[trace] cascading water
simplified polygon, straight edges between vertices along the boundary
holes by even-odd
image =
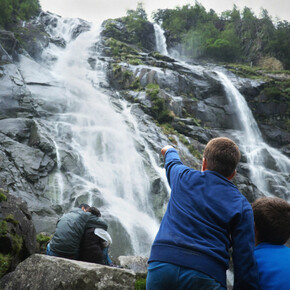
[[[166,39],[164,35],[164,30],[158,24],[154,23],[154,27],[155,35],[156,45],[157,51],[164,55],[168,55],[167,47],[166,43]]]
[[[252,182],[257,186],[259,190],[266,195],[273,195],[281,197],[287,200],[290,200],[289,187],[290,160],[279,151],[269,146],[263,141],[261,133],[255,120],[244,98],[225,74],[219,71],[216,71],[223,85],[230,104],[232,105],[236,114],[240,130],[237,131],[236,136],[239,141],[239,145],[246,156],[251,175]]]
[[[262,138],[262,135],[254,118],[244,98],[235,87],[225,74],[219,71],[216,71],[222,84],[223,84],[227,96],[230,103],[233,107],[236,113],[238,123],[240,128],[235,135],[239,141],[239,145],[243,153],[245,153],[251,176],[250,175],[252,181],[262,193],[269,196],[272,195],[281,197],[287,200],[290,199],[289,184],[290,160],[278,150],[271,147],[264,142]],[[164,32],[158,24],[154,24],[155,34],[156,38],[157,50],[162,53],[168,55],[166,44],[166,40],[164,36]],[[180,63],[195,73],[202,73],[206,68],[197,65],[193,66],[183,61],[179,60]]]
[[[51,44],[44,53],[44,61],[41,66],[23,57],[20,65],[25,78],[37,78],[44,86],[33,85],[29,87],[36,101],[41,103],[44,117],[37,121],[42,130],[52,139],[55,146],[58,165],[55,174],[51,178],[50,187],[47,191],[47,195],[54,204],[58,204],[68,209],[76,203],[86,202],[98,207],[109,224],[109,231],[113,239],[112,249],[115,244],[115,255],[148,255],[152,243],[158,228],[158,222],[154,216],[152,203],[150,199],[151,189],[150,178],[146,168],[151,161],[151,170],[163,180],[165,175],[163,170],[154,163],[155,158],[152,154],[134,122],[134,117],[130,114],[129,105],[120,99],[115,99],[116,107],[109,101],[113,98],[106,94],[100,85],[106,83],[104,68],[104,63],[98,59],[94,48],[101,30],[93,27],[88,31],[80,34],[74,41],[71,36],[74,21],[57,18],[57,24],[47,30],[51,35],[64,38],[68,44],[65,49]],[[95,57],[94,70],[88,63],[88,57]],[[145,148],[145,154],[141,155],[138,145]],[[56,190],[60,193],[60,197],[55,197]],[[145,155],[149,156],[149,160],[145,160]]]

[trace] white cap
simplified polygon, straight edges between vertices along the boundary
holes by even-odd
[[[111,243],[112,245],[112,240],[110,234],[106,231],[102,229],[98,228],[96,228],[95,227],[94,234],[98,236],[102,239],[106,241],[108,243],[108,247]]]

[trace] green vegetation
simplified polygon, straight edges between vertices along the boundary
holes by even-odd
[[[12,214],[10,214],[5,217],[5,221],[6,221],[15,225],[17,225],[19,223],[14,217]]]
[[[261,93],[265,95],[267,97],[267,101],[269,102],[288,103],[290,106],[290,80],[288,81],[279,81],[269,82],[266,86],[262,91]]]
[[[259,18],[255,16],[253,12],[250,8],[246,7],[241,11],[234,5],[232,10],[225,11],[218,15],[211,9],[208,13],[200,3],[196,2],[194,6],[189,4],[173,9],[159,9],[154,13],[153,17],[156,22],[162,24],[162,27],[169,33],[171,43],[182,43],[182,53],[193,58],[211,58],[216,61],[239,62],[256,62],[260,56],[271,56],[275,57],[281,61],[285,68],[290,68],[290,24],[286,21],[280,21],[273,23],[267,11],[263,9]]]
[[[42,243],[48,243],[50,241],[51,237],[52,236],[48,236],[40,233],[41,234],[37,234],[36,238],[37,242]]]
[[[135,286],[135,290],[145,290],[146,288],[146,279],[144,278],[139,278],[141,279],[136,279]]]
[[[0,278],[1,278],[6,274],[10,267],[11,263],[12,260],[11,255],[7,254],[9,255],[5,255],[1,253],[0,254]]]
[[[135,79],[131,84],[130,87],[131,90],[140,91],[143,89],[140,83],[140,79],[138,77],[136,78]]]
[[[162,131],[163,131],[165,135],[167,135],[169,139],[173,144],[177,145],[177,143],[174,137],[172,136],[177,136],[180,142],[184,144],[188,149],[192,155],[199,159],[202,159],[202,153],[201,153],[188,141],[187,137],[177,131],[173,128],[171,124],[166,123],[161,125]]]
[[[111,49],[112,55],[115,57],[120,57],[130,55],[134,55],[135,58],[138,54],[137,50],[131,47],[127,44],[123,42],[117,40],[113,38],[108,38],[106,41],[106,45],[110,47]]]
[[[21,253],[23,245],[23,239],[20,235],[16,234],[16,226],[18,226],[18,222],[14,217],[12,214],[8,214],[4,219],[0,221],[0,240],[1,245],[6,245],[0,252],[0,278],[8,272],[13,259],[13,257],[17,256]]]
[[[106,21],[105,25],[104,34],[105,36],[115,38],[113,39],[121,40],[125,42],[140,48],[146,47],[147,43],[146,37],[145,37],[148,33],[148,23],[147,15],[141,3],[138,3],[136,10],[127,10],[127,16],[117,19],[117,21],[112,19]],[[121,30],[119,26],[121,24],[122,28]]]
[[[263,76],[261,72],[260,73],[261,68],[256,66],[252,67],[247,65],[241,64],[230,64],[225,66],[227,69],[231,71],[237,75],[241,77],[255,79],[268,79],[264,76]]]
[[[0,236],[2,236],[6,235],[7,231],[7,222],[3,220],[1,221],[0,222]]]
[[[46,250],[47,245],[51,239],[51,236],[49,236],[39,233],[41,234],[37,234],[36,239],[37,243],[39,244],[39,248],[41,252],[45,252]]]
[[[15,21],[18,20],[26,20],[33,16],[36,16],[40,11],[40,5],[38,0],[1,0],[0,3],[0,26],[7,27],[10,23]]]
[[[168,110],[164,99],[160,98],[159,95],[160,88],[158,84],[155,84],[151,83],[146,86],[146,94],[151,97],[152,106],[150,110],[152,116],[160,123],[171,122],[174,118],[174,117],[173,113]]]
[[[7,201],[7,197],[0,188],[0,203],[3,201]]]
[[[129,35],[129,40],[128,38],[129,43],[133,43],[138,45],[140,47],[144,46],[142,38],[139,37],[142,36],[142,35],[144,31],[144,27],[148,20],[147,15],[143,7],[142,3],[138,3],[137,6],[136,10],[127,10],[127,15],[128,16],[124,17],[124,22],[127,28]]]
[[[140,56],[139,55],[137,50],[129,45],[113,38],[109,38],[106,40],[106,44],[109,48],[110,46],[111,53],[114,58],[117,62],[123,61],[128,63],[132,65],[139,65],[143,63]]]
[[[12,235],[12,247],[14,255],[18,255],[22,249],[23,243],[23,238],[20,236],[16,234],[12,234],[11,237]]]

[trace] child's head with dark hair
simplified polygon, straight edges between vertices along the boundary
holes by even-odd
[[[286,243],[290,236],[290,204],[286,201],[280,198],[276,198],[264,197],[256,200],[252,205],[254,215],[256,234],[256,244],[263,242],[265,242],[277,245],[282,245]]]
[[[227,178],[231,176],[234,173],[238,163],[240,161],[241,155],[238,147],[235,142],[228,138],[224,137],[219,137],[213,139],[209,141],[205,148],[203,156],[206,162],[206,166],[207,170],[215,171]]]
[[[101,214],[99,210],[95,207],[90,207],[85,211],[89,212],[94,215],[98,217],[101,217]]]

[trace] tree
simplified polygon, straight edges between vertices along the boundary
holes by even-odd
[[[11,23],[12,16],[13,6],[12,8],[11,1],[9,0],[1,0],[0,3],[0,25],[5,27],[10,21]]]
[[[0,25],[7,27],[11,22],[19,20],[26,20],[33,16],[37,15],[40,11],[40,5],[38,0],[0,0]]]
[[[140,1],[137,5],[137,6],[136,10],[127,10],[127,16],[136,20],[137,19],[141,19],[146,21],[148,20],[147,18],[147,14],[143,7],[143,5]]]

